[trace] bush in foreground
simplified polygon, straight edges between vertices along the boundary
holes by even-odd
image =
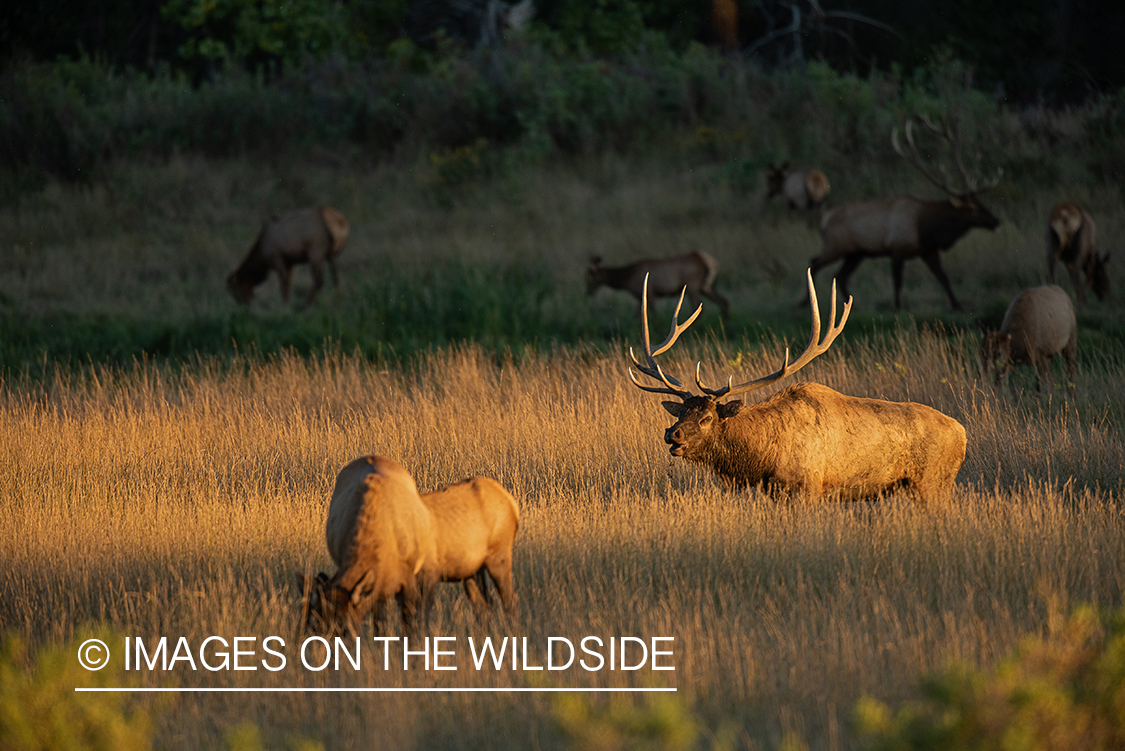
[[[958,666],[934,677],[924,684],[925,699],[894,711],[870,696],[860,700],[855,712],[859,732],[871,738],[874,751],[926,750],[1097,751],[1125,748],[1125,610],[1103,622],[1091,607],[1083,607],[1061,623],[1054,619],[1047,637],[1026,637],[1014,654],[992,671],[978,671]]]

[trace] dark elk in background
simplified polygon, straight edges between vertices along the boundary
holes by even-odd
[[[790,209],[803,210],[821,206],[830,192],[830,184],[827,177],[821,170],[809,167],[792,167],[788,161],[779,166],[770,163],[767,167],[767,200],[777,195],[781,195]]]
[[[314,283],[305,302],[306,307],[314,303],[323,284],[323,267],[327,264],[335,287],[339,284],[335,261],[347,240],[350,230],[349,223],[340,212],[329,206],[319,206],[271,217],[262,227],[243,262],[227,279],[227,288],[238,302],[249,305],[253,297],[255,287],[264,282],[272,270],[278,274],[283,302],[288,303],[292,269],[295,265],[308,263]]]
[[[1056,262],[1061,261],[1068,271],[1080,309],[1084,306],[1086,293],[1092,289],[1099,299],[1105,301],[1109,292],[1109,281],[1106,268],[1109,258],[1098,254],[1096,246],[1096,226],[1092,217],[1076,203],[1064,202],[1055,206],[1050,217],[1047,234],[1047,274],[1049,282],[1054,283]],[[1084,283],[1080,277],[1083,273],[1085,277]]]
[[[414,0],[408,4],[405,26],[408,36],[417,43],[424,46],[432,46],[441,31],[449,38],[461,42],[470,48],[495,45],[500,42],[506,29],[518,30],[525,27],[535,15],[535,6],[533,0],[523,0],[517,3],[509,3],[498,0]]]
[[[591,257],[586,276],[588,295],[594,295],[601,286],[628,292],[634,296],[643,307],[645,303],[644,296],[646,287],[654,296],[671,297],[686,292],[693,306],[700,305],[700,294],[719,305],[723,319],[729,318],[729,301],[713,288],[719,269],[718,261],[708,254],[698,250],[681,256],[643,260],[624,266],[611,267],[602,265],[602,259],[598,256]]]
[[[865,258],[891,257],[894,282],[894,306],[900,308],[904,266],[906,260],[919,256],[941,284],[955,310],[961,309],[938,255],[951,247],[972,228],[976,227],[998,231],[1000,221],[979,201],[978,194],[998,184],[1000,172],[988,183],[971,176],[964,163],[959,136],[947,121],[940,127],[924,119],[927,128],[951,142],[956,163],[964,182],[963,190],[955,190],[925,165],[914,140],[913,121],[908,121],[905,130],[909,153],[899,144],[897,127],[893,130],[891,139],[893,148],[928,180],[950,196],[947,200],[927,201],[908,196],[879,200],[844,204],[826,214],[821,223],[822,248],[820,254],[809,261],[813,276],[823,266],[842,259],[843,263],[836,275],[843,294],[847,294],[847,286],[850,276]]]

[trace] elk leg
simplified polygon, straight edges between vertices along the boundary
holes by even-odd
[[[1077,307],[1080,309],[1084,308],[1085,300],[1086,286],[1080,282],[1080,271],[1076,263],[1067,263],[1068,272],[1075,292]]]
[[[935,251],[921,257],[924,262],[938,280],[946,292],[954,310],[961,311],[962,307],[956,298],[948,278],[941,265],[939,253]]]
[[[518,600],[514,592],[511,565],[511,557],[502,556],[495,559],[486,560],[485,565],[488,572],[496,586],[505,613],[511,614]]]
[[[277,267],[279,277],[281,294],[283,303],[288,304],[289,300],[289,294],[291,278],[291,268],[283,264]]]
[[[901,306],[901,289],[903,284],[904,272],[904,259],[896,256],[892,260],[892,269],[894,292],[894,306],[897,311]]]
[[[1036,383],[1037,393],[1041,393],[1043,383],[1046,382],[1049,386],[1052,382],[1050,371],[1050,364],[1052,357],[1040,357],[1035,360],[1034,365],[1036,372]]]
[[[306,308],[312,306],[316,299],[320,290],[323,286],[324,280],[323,269],[319,263],[310,263],[310,270],[313,282],[313,286],[305,303]]]
[[[333,289],[339,289],[339,282],[337,270],[334,259],[330,257],[327,260],[328,266],[331,274],[333,285]]]
[[[722,318],[725,320],[729,320],[729,311],[730,305],[728,300],[723,296],[714,290],[702,290],[701,294],[705,297],[713,301],[720,306]]]
[[[418,617],[422,598],[417,580],[412,577],[408,577],[402,588],[396,596],[400,604],[405,634],[409,637],[416,636],[418,629]]]
[[[1076,388],[1075,383],[1076,357],[1076,336],[1072,335],[1063,351],[1068,377],[1068,388]]]
[[[475,610],[479,619],[492,610],[486,594],[487,590],[483,588],[483,578],[480,570],[475,574],[467,578],[462,581],[464,590]]]
[[[863,259],[863,255],[854,254],[846,257],[835,277],[839,287],[839,291],[842,299],[847,300],[849,296],[848,289],[848,282],[855,269],[859,266]]]

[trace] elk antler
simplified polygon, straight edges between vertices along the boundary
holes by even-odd
[[[807,273],[812,315],[812,321],[810,341],[805,350],[796,361],[790,364],[788,347],[786,351],[782,367],[774,373],[752,381],[735,386],[732,384],[733,376],[728,379],[728,385],[718,389],[710,389],[703,384],[700,377],[700,362],[696,366],[696,383],[703,392],[716,399],[729,395],[733,396],[763,387],[781,380],[795,373],[814,359],[828,350],[835,339],[842,331],[849,316],[853,300],[850,295],[844,307],[839,323],[835,325],[836,305],[836,285],[833,279],[831,303],[830,326],[823,340],[819,341],[821,325],[818,300],[812,278],[811,269]]]
[[[962,196],[980,193],[997,185],[1003,173],[1002,168],[997,170],[996,176],[991,181],[983,181],[972,177],[964,164],[959,133],[950,127],[949,123],[943,116],[941,128],[925,117],[918,118],[933,132],[949,141],[953,149],[955,162],[963,178],[965,189],[965,193],[959,193],[951,188],[947,181],[942,181],[926,168],[913,137],[913,119],[908,119],[905,126],[906,139],[912,152],[908,155],[898,142],[898,126],[893,127],[891,137],[893,149],[933,184],[951,196]],[[944,175],[944,168],[938,167]]]
[[[651,345],[647,309],[648,274],[645,274],[641,300],[642,304],[642,325],[643,341],[647,366],[640,364],[630,346],[630,356],[638,370],[646,375],[663,383],[664,387],[648,387],[641,384],[633,373],[632,369],[627,370],[630,380],[639,388],[645,391],[656,393],[665,393],[686,399],[693,395],[690,392],[683,390],[680,381],[663,373],[654,358],[669,349],[683,332],[692,324],[702,311],[702,303],[696,310],[682,325],[678,323],[678,317],[686,291],[686,285],[682,291],[672,318],[672,326],[667,339],[654,350]]]

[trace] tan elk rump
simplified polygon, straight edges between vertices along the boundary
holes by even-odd
[[[313,284],[305,304],[312,305],[323,285],[323,268],[326,263],[332,275],[334,286],[338,286],[338,276],[334,261],[341,251],[349,235],[349,224],[341,213],[328,205],[286,213],[265,222],[242,263],[227,279],[228,288],[237,301],[247,304],[252,300],[255,287],[264,282],[270,272],[274,271],[278,274],[283,302],[288,303],[292,268],[299,264],[309,264]]]
[[[959,147],[948,126],[941,132],[954,141],[958,166],[964,178],[965,190],[957,192],[925,167],[916,146],[911,121],[906,124],[906,138],[911,150],[908,154],[899,144],[897,127],[892,133],[892,147],[930,181],[949,195],[948,200],[928,201],[909,196],[844,204],[825,214],[821,222],[822,247],[819,255],[810,260],[810,266],[813,276],[826,265],[843,260],[836,275],[842,294],[847,294],[849,278],[864,259],[882,257],[891,258],[894,286],[894,306],[900,308],[905,260],[920,257],[943,287],[954,309],[962,309],[941,263],[939,254],[949,249],[972,228],[999,230],[999,220],[979,202],[978,194],[995,185],[997,179],[985,185],[971,177],[963,165]]]
[[[1024,290],[1014,299],[1007,310],[999,331],[986,333],[983,339],[980,352],[984,377],[994,370],[996,382],[1006,381],[1012,366],[1019,364],[1030,365],[1036,369],[1036,389],[1041,390],[1041,381],[1050,379],[1050,362],[1057,354],[1062,354],[1065,360],[1070,386],[1074,385],[1077,344],[1077,327],[1074,309],[1066,292],[1056,285],[1047,285]]]
[[[591,257],[586,276],[588,294],[593,295],[602,286],[628,292],[641,302],[644,287],[647,279],[651,294],[657,297],[674,297],[685,289],[693,305],[699,305],[701,295],[719,304],[723,318],[729,318],[729,301],[713,288],[719,269],[718,261],[708,254],[698,250],[681,256],[666,258],[642,260],[628,265],[615,267],[603,266],[601,257]]]
[[[732,376],[725,387],[712,389],[703,384],[698,363],[695,382],[704,395],[694,395],[661,369],[654,358],[669,349],[700,313],[699,307],[684,324],[679,324],[677,306],[668,338],[654,349],[650,342],[646,307],[641,314],[646,365],[632,357],[635,367],[662,385],[654,387],[642,385],[630,369],[629,375],[634,384],[646,391],[673,395],[681,401],[662,404],[678,421],[664,433],[672,455],[705,465],[737,486],[762,486],[769,492],[815,500],[828,493],[840,498],[877,496],[902,486],[911,488],[922,505],[947,499],[965,455],[966,434],[960,423],[930,407],[914,403],[899,403],[844,395],[813,382],[794,385],[755,405],[720,400],[761,388],[791,376],[828,349],[844,327],[851,309],[851,298],[844,307],[839,324],[835,324],[836,290],[833,284],[830,328],[821,342],[818,303],[810,271],[808,285],[812,310],[811,338],[803,354],[791,363],[787,349],[782,367],[775,373],[735,386]]]
[[[788,161],[779,166],[770,163],[767,167],[767,200],[777,195],[782,195],[790,209],[803,210],[819,207],[826,199],[830,191],[830,186],[827,176],[819,169],[808,167],[791,168]]]
[[[1090,214],[1074,202],[1063,202],[1053,208],[1048,225],[1047,238],[1047,259],[1048,281],[1054,283],[1056,262],[1061,261],[1067,269],[1080,308],[1084,306],[1087,292],[1092,289],[1099,299],[1105,302],[1109,292],[1109,281],[1106,268],[1109,258],[1098,254],[1096,246],[1096,225]],[[1080,275],[1085,275],[1085,281],[1081,280]]]
[[[436,578],[437,553],[430,512],[422,503],[413,479],[401,465],[385,457],[367,456],[352,461],[339,472],[331,498],[326,526],[326,543],[337,570],[331,578],[321,572],[313,581],[307,581],[302,574],[297,574],[298,585],[304,595],[299,635],[311,627],[316,631],[334,633],[342,628],[353,631],[356,624],[385,601],[395,597],[399,600],[406,631],[412,633],[426,593]]]
[[[462,582],[466,594],[478,611],[485,612],[491,610],[486,574],[493,580],[506,613],[511,611],[515,603],[512,575],[513,545],[519,522],[519,507],[514,497],[499,483],[489,478],[475,477],[420,496],[422,502],[431,513],[437,556],[435,572],[442,580]]]

